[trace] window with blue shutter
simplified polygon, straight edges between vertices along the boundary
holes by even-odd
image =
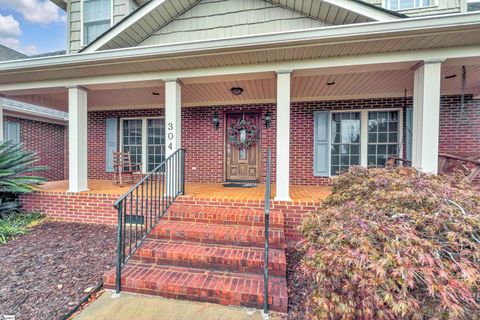
[[[329,151],[329,111],[320,111],[314,113],[315,120],[314,135],[314,176],[330,176]]]
[[[20,137],[20,125],[19,123],[9,122],[5,122],[4,125],[4,137],[5,141],[11,141],[16,144],[18,144],[21,142]]]
[[[118,122],[118,118],[107,118],[106,121],[106,172],[114,172],[113,152],[117,152],[117,142]]]

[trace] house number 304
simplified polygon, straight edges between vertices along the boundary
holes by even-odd
[[[167,138],[169,142],[168,145],[169,150],[173,150],[174,133],[173,132],[173,123],[169,122],[171,123],[168,123],[167,128],[168,129]]]

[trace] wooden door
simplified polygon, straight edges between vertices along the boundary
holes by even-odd
[[[260,119],[260,113],[231,113],[226,115],[226,121],[227,125],[226,130],[226,181],[258,181],[260,177],[260,165],[261,143],[259,139],[256,144],[248,149],[239,149],[233,144],[229,142],[228,136],[231,127],[243,119],[253,122],[257,128],[261,128]]]

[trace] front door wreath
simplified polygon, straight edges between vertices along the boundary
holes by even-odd
[[[234,145],[237,149],[241,150],[243,149],[247,150],[253,146],[257,143],[260,137],[260,129],[251,121],[242,119],[231,125],[228,134],[228,140],[230,144]]]

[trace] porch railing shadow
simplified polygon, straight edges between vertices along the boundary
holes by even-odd
[[[122,284],[121,279],[123,267],[141,245],[148,235],[158,223],[180,194],[184,194],[185,188],[185,173],[184,169],[185,157],[185,149],[179,149],[168,157],[153,170],[144,177],[113,204],[118,211],[117,250],[116,275],[116,293],[120,293]]]

